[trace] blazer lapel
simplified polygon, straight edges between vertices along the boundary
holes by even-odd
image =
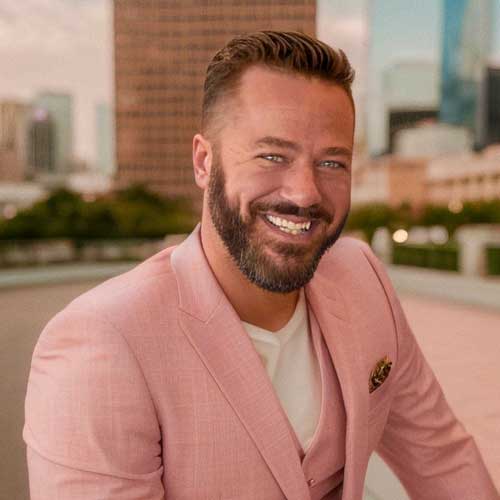
[[[358,479],[364,477],[367,464],[366,457],[368,438],[368,384],[361,360],[362,350],[361,340],[350,326],[343,298],[335,286],[335,279],[331,276],[326,277],[321,275],[318,270],[314,278],[306,288],[306,296],[320,327],[333,361],[340,385],[346,413],[346,459],[344,471],[343,498],[354,500],[361,500],[363,495],[363,482]]]
[[[292,500],[302,500],[311,498],[302,469],[299,455],[289,422],[262,363],[249,337],[244,330],[239,318],[220,288],[205,258],[197,228],[172,254],[172,264],[177,278],[180,302],[180,313],[179,318],[181,327],[225,397],[239,418],[261,454],[287,499]]]

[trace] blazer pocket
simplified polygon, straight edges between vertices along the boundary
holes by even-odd
[[[385,413],[383,409],[388,409],[388,405],[390,404],[388,393],[391,382],[388,378],[385,382],[371,393],[369,395],[369,419],[376,417],[377,414],[381,413]]]

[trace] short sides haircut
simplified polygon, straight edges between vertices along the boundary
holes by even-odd
[[[345,53],[303,33],[297,32],[261,31],[234,37],[225,47],[218,51],[208,65],[204,87],[202,110],[202,130],[206,131],[216,114],[215,110],[216,106],[222,98],[236,91],[241,77],[245,70],[254,65],[261,65],[293,74],[297,74],[309,77],[315,77],[339,85],[345,90],[353,105],[351,86],[354,79],[354,72]]]

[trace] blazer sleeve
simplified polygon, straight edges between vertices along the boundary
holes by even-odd
[[[398,341],[398,357],[394,372],[395,393],[384,432],[377,451],[382,458],[397,475],[413,500],[496,500],[500,499],[473,439],[456,418],[445,399],[441,388],[423,355],[408,324],[400,303],[385,271],[367,245],[363,250],[380,281],[391,307]]]
[[[70,306],[52,319],[41,334],[33,355],[25,405],[25,421],[23,437],[27,445],[27,455],[31,500],[95,500],[105,498],[109,500],[164,500],[164,492],[161,479],[163,470],[161,455],[160,430],[154,406],[140,367],[122,335],[93,312],[80,310]]]

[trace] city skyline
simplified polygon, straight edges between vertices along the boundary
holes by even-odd
[[[0,9],[0,54],[5,70],[0,81],[0,100],[13,99],[31,102],[38,93],[46,91],[72,94],[74,99],[75,125],[75,155],[91,163],[96,161],[95,105],[102,102],[112,105],[114,99],[113,80],[112,19],[112,0],[3,0]],[[427,21],[427,25],[437,26],[442,6],[433,0],[412,1],[386,0],[373,0],[371,11],[365,12],[369,0],[318,0],[317,34],[319,38],[344,49],[357,70],[358,78],[354,91],[362,110],[364,101],[374,100],[366,82],[374,80],[378,71],[398,60],[411,59],[424,59],[439,62],[440,36],[431,30],[424,38],[417,28],[420,21]],[[367,30],[368,23],[374,16],[386,26],[385,35],[373,40]],[[493,32],[491,59],[500,65],[500,25]],[[367,49],[372,55],[381,53],[376,67],[368,66]],[[500,19],[500,0],[492,0],[494,7],[493,19]],[[378,14],[372,11],[376,3]]]

